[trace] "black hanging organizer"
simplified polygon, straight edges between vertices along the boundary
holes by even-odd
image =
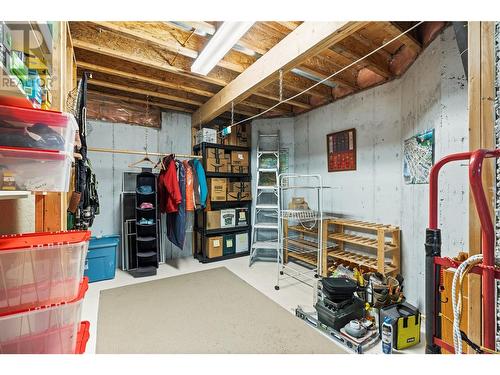
[[[137,267],[128,271],[135,277],[142,277],[156,275],[159,261],[158,231],[157,224],[157,209],[156,178],[151,169],[143,168],[141,173],[137,175],[136,192],[136,253]],[[139,187],[151,186],[151,192],[141,192]],[[151,203],[154,208],[141,208],[141,203]],[[152,224],[141,224],[141,219],[152,220]]]

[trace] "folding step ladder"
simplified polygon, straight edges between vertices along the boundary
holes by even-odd
[[[250,266],[257,260],[268,260],[275,261],[279,253],[278,249],[279,245],[278,240],[278,186],[280,143],[280,138],[279,131],[272,134],[264,134],[259,131],[258,135],[257,152],[256,196],[252,219],[252,243],[250,255]]]

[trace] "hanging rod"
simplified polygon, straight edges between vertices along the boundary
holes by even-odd
[[[161,156],[167,156],[173,154],[177,157],[184,158],[194,158],[201,159],[203,156],[187,154],[170,153],[163,153],[151,152],[131,150],[122,150],[116,149],[100,148],[90,147],[86,150],[94,152],[100,152],[120,154],[144,155]]]

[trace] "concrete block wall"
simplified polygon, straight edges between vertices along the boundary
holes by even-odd
[[[89,120],[87,141],[91,147],[135,150],[144,150],[146,142],[146,132],[148,140],[147,144],[149,152],[167,152],[189,154],[191,149],[191,119],[190,115],[173,112],[163,112],[161,129],[155,129],[131,125]],[[96,218],[92,230],[92,235],[99,236],[113,234],[120,234],[122,230],[121,215],[121,196],[123,181],[123,171],[139,172],[140,169],[129,168],[128,165],[139,160],[142,156],[135,155],[94,152],[89,152],[89,158],[98,181],[98,191],[100,202],[101,212]],[[192,252],[191,233],[187,232],[184,249],[180,249],[173,245],[164,237],[163,241],[165,254],[167,259],[191,256]],[[155,161],[159,157],[150,157]]]
[[[434,128],[436,136],[435,156],[436,160],[449,153],[468,150],[467,83],[452,27],[448,27],[441,35],[432,42],[404,75],[399,79],[346,98],[286,121],[294,130],[294,169],[296,173],[321,174],[324,184],[333,188],[325,194],[324,210],[334,212],[343,216],[401,226],[402,233],[402,272],[406,280],[405,292],[409,301],[423,309],[424,299],[424,242],[428,216],[428,185],[406,185],[403,179],[403,141],[420,132]],[[468,189],[466,168],[459,164],[448,167],[442,172],[440,188],[440,210],[439,221],[443,231],[443,255],[454,255],[460,250],[467,250],[468,238]],[[326,137],[328,133],[356,127],[357,137],[357,171],[327,173]],[[253,121],[260,127],[283,126],[277,119]]]

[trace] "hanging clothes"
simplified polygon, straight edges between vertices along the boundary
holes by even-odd
[[[184,164],[178,161],[174,161],[173,169],[174,167],[176,170],[176,176],[178,176],[178,186],[180,193],[181,201],[176,212],[167,213],[167,236],[169,241],[181,249],[183,249],[186,231],[186,173]]]
[[[196,171],[197,178],[198,182],[199,192],[199,201],[201,208],[205,208],[206,206],[206,202],[208,194],[208,191],[206,178],[202,163],[197,159],[194,159],[194,168]]]
[[[160,211],[163,213],[173,213],[178,211],[178,207],[182,200],[177,173],[174,155],[170,155],[162,159],[162,168],[158,177],[158,192]]]
[[[193,172],[192,168],[187,160],[183,160],[183,166],[185,170],[186,182],[185,186],[186,194],[185,205],[186,211],[194,211],[195,207],[194,198],[194,194],[193,183],[194,185],[193,176]]]

